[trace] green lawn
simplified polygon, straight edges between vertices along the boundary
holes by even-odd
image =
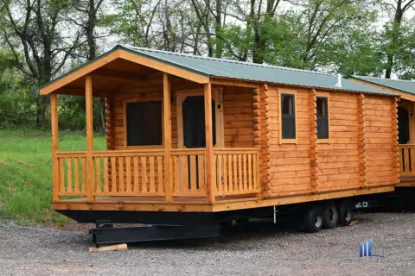
[[[51,207],[52,195],[51,154],[51,139],[50,132],[41,132],[30,130],[25,131],[21,130],[0,130],[0,219],[7,220],[12,220],[20,224],[51,224],[63,225],[68,219],[54,212]],[[86,146],[85,134],[81,133],[61,132],[59,139],[59,151],[66,151],[85,150]],[[95,149],[105,149],[105,137],[102,135],[95,135],[94,146]]]

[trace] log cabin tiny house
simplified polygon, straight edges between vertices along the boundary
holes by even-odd
[[[358,83],[393,93],[400,97],[398,104],[398,122],[399,142],[400,164],[400,182],[397,187],[415,187],[415,81],[398,80],[384,79],[372,77],[353,76],[350,79]]]
[[[337,200],[393,191],[399,177],[396,114],[397,98],[392,93],[321,73],[264,65],[209,58],[118,45],[112,50],[89,63],[57,79],[41,89],[41,94],[51,96],[53,156],[53,205],[55,210],[80,222],[110,221],[115,222],[137,222],[159,224],[204,224],[256,215],[255,211],[275,212],[275,207],[309,202],[332,203],[328,205],[337,213]],[[86,97],[86,130],[87,150],[83,152],[61,152],[58,147],[57,96],[62,94]],[[105,102],[107,151],[95,151],[93,143],[92,97],[103,97]],[[322,214],[319,208],[313,209],[318,216]]]

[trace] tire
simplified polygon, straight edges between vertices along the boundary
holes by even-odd
[[[344,202],[341,202],[338,209],[339,209],[339,218],[338,225],[343,226],[348,226],[351,222],[353,218],[353,209],[351,203],[347,201],[342,201]]]
[[[309,233],[313,233],[318,232],[322,229],[323,225],[323,211],[321,207],[317,206],[310,206],[312,207],[308,210],[307,210],[304,216],[304,221],[305,231]]]
[[[338,223],[339,219],[339,214],[337,209],[335,205],[333,204],[329,204],[327,205],[326,205],[323,211],[323,227],[327,229],[332,229],[336,227]]]

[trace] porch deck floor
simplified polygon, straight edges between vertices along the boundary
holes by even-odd
[[[161,203],[165,203],[165,198],[158,196],[144,196],[130,197],[122,196],[124,197],[116,196],[109,196],[107,197],[96,197],[93,202],[96,203],[115,203],[119,202],[130,203],[152,202]],[[173,197],[175,203],[208,203],[207,199],[204,197]],[[246,195],[248,196],[228,197],[230,196],[217,196],[214,201],[224,201],[232,199],[241,200],[245,199],[247,200],[255,198],[255,196]],[[73,199],[68,199],[58,200],[61,201],[76,203],[86,203],[88,202],[87,198],[71,198]]]

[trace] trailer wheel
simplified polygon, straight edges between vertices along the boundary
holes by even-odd
[[[353,218],[353,211],[351,203],[347,201],[344,201],[340,203],[339,208],[339,219],[338,224],[341,226],[348,226],[351,222]]]
[[[339,220],[339,214],[337,209],[335,205],[333,204],[330,204],[326,205],[323,211],[323,227],[327,229],[332,229],[336,227]]]
[[[317,206],[313,206],[308,210],[306,212],[304,218],[304,223],[306,232],[313,233],[317,232],[321,230],[323,226],[323,212],[321,207]]]

